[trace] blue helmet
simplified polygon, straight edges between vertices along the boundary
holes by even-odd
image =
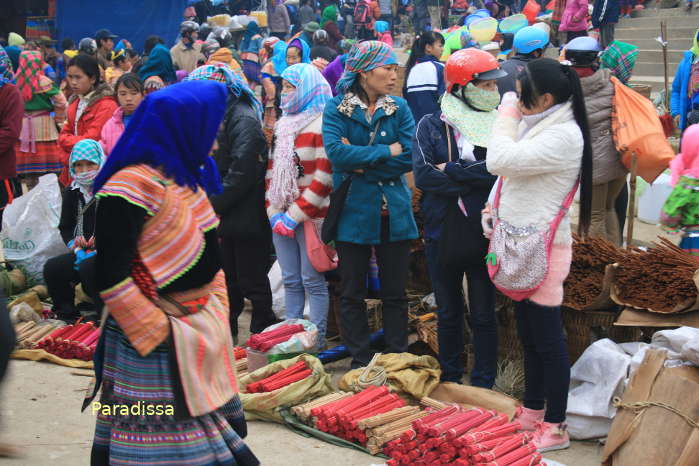
[[[528,54],[536,50],[540,49],[542,50],[546,48],[549,42],[549,37],[546,32],[539,28],[531,26],[526,26],[515,33],[513,44],[513,48],[519,53],[524,54]]]
[[[599,52],[603,50],[598,41],[593,38],[588,36],[578,37],[572,40],[567,44],[563,47],[568,51],[595,52]]]

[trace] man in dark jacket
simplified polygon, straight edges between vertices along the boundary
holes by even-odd
[[[518,31],[514,36],[513,47],[516,55],[502,63],[501,68],[507,75],[497,80],[498,91],[502,97],[507,92],[516,92],[516,82],[519,74],[524,68],[528,62],[542,56],[549,42],[548,34],[544,30],[532,26],[528,26]]]
[[[264,180],[268,159],[268,149],[260,120],[247,95],[243,94],[239,97],[230,94],[222,129],[219,133],[217,150],[215,156],[223,184],[223,193],[211,199],[212,204],[221,221],[219,232],[230,305],[231,330],[236,341],[238,332],[238,317],[242,313],[246,296],[253,305],[250,333],[258,333],[277,321],[272,310],[272,293],[267,273],[270,265],[271,241],[271,230],[264,207],[265,189]]]
[[[607,47],[610,43],[614,41],[614,36],[615,26],[619,19],[620,9],[620,4],[619,0],[595,0],[591,21],[594,28],[598,28],[600,32],[600,44],[603,49]]]

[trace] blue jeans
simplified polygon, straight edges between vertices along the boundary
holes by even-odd
[[[291,238],[273,233],[273,241],[277,257],[282,271],[285,293],[286,319],[303,319],[306,291],[309,295],[310,321],[318,327],[318,349],[322,348],[325,344],[325,338],[329,305],[329,294],[324,275],[316,271],[313,267],[306,252],[305,234],[303,224],[300,224],[295,231],[295,237]]]
[[[439,264],[439,242],[427,239],[425,249],[428,269],[437,301],[439,357],[442,372],[441,381],[460,382],[464,374],[464,365],[461,357],[465,343],[463,277],[465,272],[468,281],[469,319],[475,361],[470,380],[471,385],[491,389],[494,383],[497,371],[497,323],[495,315],[495,289],[488,275],[485,264],[452,268],[444,267]]]

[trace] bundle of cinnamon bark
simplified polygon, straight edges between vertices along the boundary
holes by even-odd
[[[303,325],[299,324],[286,324],[269,331],[257,334],[253,334],[246,343],[247,347],[263,352],[267,352],[273,347],[290,339],[294,335],[305,331]]]
[[[440,409],[432,409],[423,416],[413,421],[409,429],[385,445],[383,452],[392,459],[387,462],[388,466],[417,465],[434,465],[447,464],[461,466],[471,465],[482,466],[532,466],[541,464],[541,456],[536,450],[528,433],[518,432],[522,426],[517,422],[508,422],[507,416],[495,411],[476,408],[467,409],[451,406]]]
[[[570,272],[564,284],[564,306],[579,310],[587,307],[602,293],[606,267],[622,260],[629,253],[625,250],[602,238],[598,237],[586,238],[584,239],[573,233],[573,252]]]
[[[616,299],[626,305],[662,313],[670,313],[683,311],[696,305],[697,299],[697,286],[694,281],[694,275],[699,267],[699,260],[676,246],[665,238],[659,238],[659,242],[655,242],[652,247],[645,251],[636,248],[618,262],[615,275],[615,289]]]
[[[43,349],[50,353],[65,359],[78,359],[86,361],[92,360],[100,334],[100,329],[95,326],[91,321],[86,323],[78,323],[74,325],[68,325],[56,330],[45,336],[36,346],[37,349]]]
[[[40,322],[28,321],[30,322],[22,322],[15,325],[16,342],[16,346],[21,349],[34,349],[39,342],[45,337],[58,329],[63,327],[62,323],[46,321]]]
[[[304,379],[312,374],[312,370],[308,366],[305,361],[299,361],[291,366],[279,371],[264,379],[248,384],[246,388],[246,393],[262,393],[274,391]]]

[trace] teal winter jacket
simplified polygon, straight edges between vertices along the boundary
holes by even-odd
[[[364,173],[355,174],[339,221],[337,241],[359,244],[373,245],[381,243],[381,209],[384,198],[388,209],[390,241],[410,240],[419,237],[412,210],[411,192],[403,175],[412,170],[411,149],[414,126],[414,120],[406,101],[401,98],[390,96],[385,97],[384,104],[375,111],[371,122],[367,121],[365,111],[351,102],[352,94],[338,95],[327,103],[323,117],[323,140],[327,155],[333,165],[333,182],[336,190],[349,175],[359,170]],[[398,141],[404,150],[399,156],[391,157],[389,145]],[[378,123],[378,132],[372,145],[368,146],[373,132]],[[349,145],[343,142],[342,138],[349,140]]]

